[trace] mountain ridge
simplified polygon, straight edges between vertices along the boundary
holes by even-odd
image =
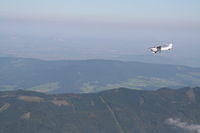
[[[199,86],[200,80],[200,68],[194,68],[182,66],[172,65],[153,64],[149,63],[132,62],[128,62],[109,60],[97,60],[63,61],[46,61],[34,59],[14,58],[0,58],[0,90],[11,90],[22,89],[38,91],[43,92],[60,93],[69,92],[95,92],[104,90],[109,89],[118,88],[122,87],[136,89],[144,89],[146,90],[154,88],[157,89],[163,87],[177,88],[181,87],[190,86]]]
[[[152,133],[177,133],[190,132],[190,126],[200,124],[199,112],[200,106],[200,90],[199,86],[194,88],[189,88],[175,89],[164,88],[157,90],[133,90],[125,88],[114,89],[96,93],[80,94],[47,94],[36,92],[20,90],[16,91],[12,91],[0,92],[0,133],[27,133],[25,132],[34,133],[62,133],[66,132],[75,133],[87,133],[91,132],[96,133],[125,133],[134,132],[141,133],[145,132]],[[185,123],[185,127],[181,127],[176,123]],[[196,133],[199,128],[195,128],[191,130]]]

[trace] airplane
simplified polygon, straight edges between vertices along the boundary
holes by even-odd
[[[173,44],[171,43],[169,44],[156,46],[155,47],[151,47],[150,49],[152,52],[153,53],[159,53],[157,52],[161,53],[163,51],[171,50],[173,46]]]

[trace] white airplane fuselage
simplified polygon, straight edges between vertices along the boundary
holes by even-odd
[[[163,51],[167,51],[172,49],[173,45],[172,43],[169,44],[161,46],[153,47],[149,49],[153,52],[152,53],[162,52]]]

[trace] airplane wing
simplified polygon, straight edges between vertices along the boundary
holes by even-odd
[[[157,46],[157,50],[156,53],[159,52],[161,52],[162,46]]]
[[[157,49],[161,49],[163,47],[161,45],[156,47]]]

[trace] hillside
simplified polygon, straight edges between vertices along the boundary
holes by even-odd
[[[123,87],[133,89],[142,89],[146,90],[154,88],[157,89],[163,87],[169,87],[174,88],[188,86],[200,86],[200,69],[182,66],[174,65],[165,65],[145,63],[133,62],[127,62],[107,60],[92,60],[70,61],[48,61],[32,59],[16,58],[12,58],[0,57],[0,90],[15,90],[19,89],[32,90],[42,92],[60,93],[67,92],[95,92],[110,89]]]
[[[145,91],[124,89],[117,89],[98,93],[84,94],[69,94],[49,95],[37,92],[23,91],[0,92],[0,133],[67,133],[65,132],[74,133],[170,133],[188,133],[190,132],[195,133],[200,130],[200,111],[200,88],[186,88],[175,90],[165,88],[154,91]]]

